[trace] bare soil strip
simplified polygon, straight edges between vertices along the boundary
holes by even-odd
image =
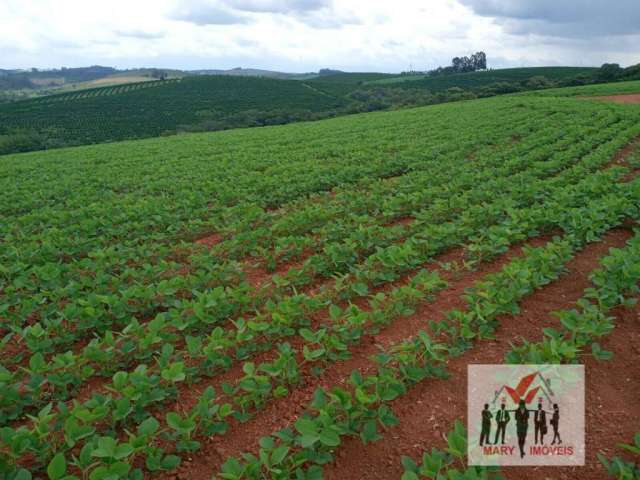
[[[600,100],[608,101],[616,103],[625,104],[640,104],[640,92],[635,94],[627,94],[613,95],[605,96],[591,97],[589,98]]]
[[[467,365],[475,363],[503,363],[505,353],[510,349],[509,342],[519,338],[538,339],[543,328],[557,325],[559,321],[551,312],[571,307],[589,285],[588,274],[598,266],[599,259],[613,247],[622,247],[631,234],[627,229],[614,229],[599,242],[590,244],[568,263],[569,274],[535,292],[521,303],[521,313],[517,317],[501,317],[495,340],[481,342],[465,354],[449,362],[448,369],[452,376],[449,380],[425,380],[392,403],[392,407],[400,420],[399,425],[388,430],[383,440],[364,446],[359,439],[350,438],[338,449],[336,462],[325,468],[325,479],[381,479],[400,478],[402,471],[400,455],[408,455],[417,458],[432,447],[444,447],[444,437],[458,417],[466,421],[466,407]],[[604,448],[611,450],[623,438],[630,438],[638,427],[637,420],[640,416],[640,387],[632,384],[640,375],[640,366],[632,360],[637,356],[638,345],[621,345],[626,341],[633,344],[629,335],[632,322],[627,319],[605,344],[615,352],[614,360],[597,364],[590,359],[586,362],[587,370],[587,467],[578,469],[564,469],[561,477],[558,469],[549,469],[546,475],[535,469],[508,469],[510,479],[540,479],[549,477],[559,479],[602,480],[603,474],[595,453]],[[620,423],[623,417],[636,418],[635,422]],[[611,376],[610,371],[618,371],[619,366],[621,375]]]
[[[209,247],[212,247],[219,243],[223,240],[223,236],[221,234],[216,233],[197,239],[194,243],[205,246]]]

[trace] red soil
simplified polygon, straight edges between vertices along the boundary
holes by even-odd
[[[591,97],[595,99],[609,101],[617,103],[626,104],[640,104],[640,94],[621,94],[619,95],[615,95]]]
[[[255,289],[258,290],[269,282],[271,282],[274,275],[285,276],[290,269],[303,267],[302,266],[308,257],[309,258],[314,252],[309,249],[297,258],[284,262],[278,264],[275,270],[271,272],[267,270],[264,266],[257,264],[248,264],[244,269],[246,281]]]
[[[209,247],[212,247],[219,243],[223,239],[222,235],[215,233],[208,236],[195,240],[195,243]]]
[[[24,359],[29,357],[30,353],[29,349],[23,341],[21,337],[14,335],[11,340],[0,348],[0,363],[6,368],[10,370],[17,368],[19,364],[15,364],[13,359],[22,353],[25,358],[21,359],[24,363]]]
[[[640,138],[636,138],[636,139],[629,143],[622,149],[616,153],[612,160],[607,166],[618,165],[627,165],[627,161],[629,156],[640,146]]]
[[[243,269],[245,275],[245,279],[248,284],[255,290],[260,290],[261,287],[271,280],[272,274],[266,271],[263,267],[249,265]]]
[[[414,222],[415,218],[411,216],[405,216],[393,220],[387,223],[386,225],[387,227],[402,226],[404,227],[409,225]]]
[[[401,423],[387,431],[383,440],[364,446],[359,439],[349,439],[338,449],[336,461],[325,468],[325,479],[380,479],[399,478],[402,473],[400,455],[408,455],[418,460],[424,451],[436,447],[443,448],[445,444],[444,436],[452,427],[456,419],[466,419],[466,365],[473,363],[503,363],[504,355],[510,348],[509,342],[522,337],[532,340],[540,339],[542,328],[558,325],[558,320],[550,312],[572,306],[589,284],[588,273],[598,266],[598,260],[612,247],[622,247],[631,234],[628,230],[618,229],[608,234],[602,241],[589,245],[568,263],[569,273],[557,281],[540,289],[521,303],[521,312],[518,316],[501,318],[495,341],[482,341],[467,353],[449,362],[448,369],[452,376],[449,380],[427,380],[414,387],[409,393],[393,402],[392,406]],[[631,319],[623,317],[615,331],[602,345],[617,354],[611,362],[597,363],[591,359],[587,359],[587,409],[591,411],[587,418],[587,452],[586,467],[578,469],[543,469],[521,468],[506,469],[509,479],[530,479],[553,478],[589,480],[601,480],[604,475],[596,455],[597,451],[607,449],[609,454],[622,439],[630,439],[638,428],[637,420],[640,416],[640,387],[632,381],[640,377],[640,364],[634,361],[639,349],[630,338],[637,339]],[[623,376],[611,376],[609,371],[624,371]],[[637,421],[620,424],[622,418],[633,418]],[[637,310],[631,316],[638,316]]]

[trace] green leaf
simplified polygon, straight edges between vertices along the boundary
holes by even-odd
[[[241,478],[244,470],[241,464],[237,459],[232,457],[225,462],[221,467],[222,477],[226,479],[231,479],[235,480]]]
[[[302,328],[298,332],[301,337],[308,342],[312,343],[316,341],[316,338],[314,332],[306,328]]]
[[[175,412],[168,412],[166,415],[166,419],[167,423],[171,428],[175,430],[179,430],[181,427],[181,417]]]
[[[620,448],[627,450],[636,455],[640,455],[640,447],[632,445],[624,444],[618,444],[617,446]]]
[[[319,439],[321,443],[327,446],[332,447],[337,447],[340,443],[340,438],[338,434],[334,430],[330,428],[326,428],[321,431]]]
[[[401,457],[401,462],[405,471],[416,472],[418,471],[418,467],[414,460],[410,457],[403,455]]]
[[[304,434],[298,438],[298,440],[300,444],[303,448],[308,448],[314,445],[320,439],[319,435],[315,434],[311,435]]]
[[[342,314],[342,309],[339,307],[333,304],[331,304],[329,308],[329,315],[332,320],[336,320],[339,319]]]
[[[66,466],[66,460],[63,453],[57,453],[50,462],[47,468],[47,473],[50,479],[51,480],[58,480],[62,478],[66,473],[67,464]]]
[[[186,376],[184,372],[184,362],[176,362],[171,364],[170,364],[168,368],[163,369],[161,373],[163,379],[169,381],[173,383],[180,382],[185,380]]]
[[[303,478],[305,479],[303,480],[323,480],[323,471],[321,467],[317,465],[312,465],[307,469],[306,474]]]
[[[274,438],[270,437],[261,437],[259,441],[259,446],[264,449],[270,450],[274,448],[275,446],[275,442]]]
[[[305,435],[317,435],[318,429],[316,425],[312,420],[304,418],[299,418],[294,425],[296,429],[300,434]]]
[[[594,357],[598,360],[609,360],[613,357],[613,353],[610,351],[605,350],[601,349],[600,345],[597,342],[592,344],[592,353]]]
[[[448,447],[447,451],[456,457],[462,459],[465,457],[467,448],[466,434],[464,428],[459,420],[456,420],[454,431],[450,432],[447,436]]]
[[[157,431],[159,427],[159,423],[154,417],[150,417],[141,423],[138,427],[138,433],[141,435],[153,435]]]
[[[251,376],[255,374],[255,367],[254,363],[250,362],[248,362],[244,364],[242,369],[245,374]]]
[[[274,465],[279,465],[284,459],[288,453],[290,449],[289,447],[284,446],[280,446],[273,450],[272,454],[271,455],[271,464]]]
[[[21,468],[17,473],[15,477],[14,476],[14,480],[32,480],[32,476],[30,472],[27,470],[23,468]]]
[[[419,478],[417,474],[411,471],[405,471],[401,477],[401,480],[419,480]]]
[[[365,423],[362,431],[360,434],[361,439],[365,445],[368,443],[381,439],[382,437],[377,430],[377,425],[375,420],[370,420]]]
[[[118,460],[122,460],[128,457],[132,454],[134,450],[132,446],[128,443],[124,443],[119,445],[118,445],[114,453],[114,458]]]
[[[175,455],[168,455],[163,458],[161,465],[162,469],[167,470],[172,470],[176,468],[180,465],[181,461],[180,457],[179,457]]]
[[[113,458],[115,454],[117,444],[116,440],[110,437],[101,437],[98,441],[98,448],[94,449],[91,455],[94,457],[103,458]]]

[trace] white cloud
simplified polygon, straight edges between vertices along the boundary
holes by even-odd
[[[293,12],[306,12],[313,11],[328,7],[332,4],[329,0],[222,0],[224,4],[234,9],[255,12],[281,13],[285,14]]]
[[[172,11],[170,18],[192,23],[196,25],[235,25],[247,23],[249,19],[245,16],[236,13],[231,9],[216,1],[206,1],[201,0],[197,1],[183,2]]]
[[[135,29],[129,30],[123,29],[121,30],[115,30],[114,32],[117,36],[122,37],[128,37],[142,39],[156,39],[164,37],[164,32],[159,32],[147,31]]]
[[[410,66],[422,69],[448,63],[452,57],[482,50],[487,52],[490,66],[562,64],[599,64],[611,60],[627,64],[640,62],[640,52],[632,36],[620,37],[617,41],[592,35],[559,37],[546,30],[583,16],[563,8],[558,18],[549,18],[545,9],[512,11],[506,8],[513,2],[484,0],[397,0],[393,2],[382,0],[138,0],[64,0],[0,0],[0,68],[52,67],[103,64],[121,67],[150,66],[182,68],[230,68],[238,66],[309,72],[324,67],[352,70],[400,71]],[[605,24],[618,17],[609,18],[600,14],[599,21]],[[544,25],[533,30],[534,22],[540,22]]]

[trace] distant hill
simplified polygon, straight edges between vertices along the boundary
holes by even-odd
[[[161,76],[169,79],[195,75],[220,75],[261,77],[281,79],[304,80],[318,76],[318,73],[292,73],[240,67],[227,70],[217,69],[187,70],[152,68],[143,68],[120,70],[110,67],[93,66],[78,68],[65,68],[49,70],[36,70],[0,69],[0,91],[34,90],[34,94],[47,95],[64,91],[147,81],[159,79]]]
[[[304,73],[289,73],[277,71],[249,68],[236,67],[236,68],[225,70],[216,69],[194,70],[185,71],[186,74],[205,75],[220,75],[261,77],[281,79],[306,79],[316,77],[318,74],[314,72]]]
[[[36,69],[26,70],[4,70],[0,71],[0,89],[19,88],[37,88],[54,87],[69,83],[76,83],[94,80],[112,75],[118,72],[114,67],[92,66],[91,67],[73,68],[66,68],[51,70],[40,70]]]
[[[65,68],[49,70],[0,70],[0,93],[28,93],[32,95],[47,95],[69,90],[90,88],[94,87],[153,80],[157,78],[162,74],[167,78],[177,78],[185,75],[178,70],[139,69],[125,70],[120,70],[110,67],[93,66],[78,68]]]

